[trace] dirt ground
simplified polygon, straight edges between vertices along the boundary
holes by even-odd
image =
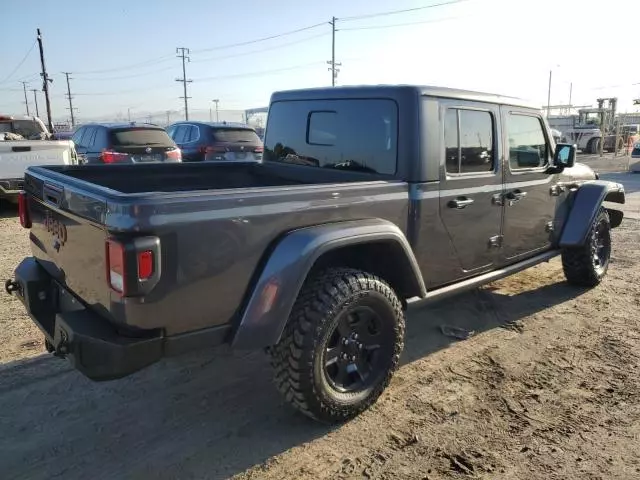
[[[516,479],[640,479],[640,221],[634,211],[614,233],[613,257],[606,280],[596,289],[583,290],[566,285],[557,259],[491,285],[421,310],[411,310],[408,314],[406,347],[402,365],[389,388],[373,408],[343,426],[331,428],[313,423],[286,407],[271,384],[267,359],[261,352],[239,353],[222,348],[160,363],[120,381],[97,384],[84,379],[63,361],[44,355],[39,332],[31,324],[18,301],[0,294],[0,470],[2,478],[160,478],[317,479],[432,479],[483,478]],[[7,278],[17,262],[27,253],[27,237],[10,211],[0,217],[0,279]],[[445,324],[476,331],[469,340],[457,341],[441,335],[439,326]]]

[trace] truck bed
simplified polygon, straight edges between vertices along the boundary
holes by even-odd
[[[176,192],[282,186],[306,184],[341,183],[378,180],[384,178],[365,173],[336,170],[322,170],[301,166],[272,163],[201,163],[124,165],[93,165],[58,167],[45,167],[51,171],[125,194],[136,194],[148,192]]]
[[[364,173],[271,163],[257,164],[184,163],[180,164],[30,167],[24,178],[32,224],[30,236],[33,255],[50,276],[75,295],[90,309],[116,325],[145,330],[161,329],[169,336],[196,330],[230,324],[242,307],[244,297],[265,253],[284,232],[329,222],[375,218],[385,219],[406,230],[409,202],[406,182]],[[150,294],[143,297],[118,297],[106,283],[105,241],[110,238],[130,242],[139,237],[157,237],[161,246],[161,279]]]

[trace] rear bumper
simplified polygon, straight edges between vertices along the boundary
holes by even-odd
[[[159,360],[163,355],[164,338],[160,330],[145,332],[144,336],[130,337],[122,335],[106,320],[94,312],[88,309],[67,290],[49,276],[32,256],[23,260],[14,272],[15,280],[6,282],[7,291],[16,295],[23,303],[29,315],[44,334],[48,344],[48,349],[58,356],[66,357],[74,367],[90,379],[98,381],[121,378],[141,369]]]
[[[0,179],[0,196],[5,197],[17,197],[18,193],[24,188],[24,178],[16,178],[14,179]]]

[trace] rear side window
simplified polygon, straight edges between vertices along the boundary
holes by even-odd
[[[165,131],[161,129],[154,129],[137,128],[133,129],[111,130],[111,143],[115,146],[144,146],[151,145],[156,146],[171,147],[173,146],[173,142]]]
[[[490,112],[473,110],[457,109],[448,109],[445,118],[445,164],[447,173],[459,174],[488,172],[493,170],[495,166],[494,149],[494,125],[493,118]]]
[[[211,130],[212,132],[214,141],[224,143],[238,143],[252,145],[260,145],[261,143],[260,139],[254,130],[247,129],[220,128]]]
[[[545,166],[549,157],[549,149],[543,129],[542,120],[537,117],[510,113],[507,117],[507,127],[509,147],[509,163],[512,170],[528,168],[537,168]]]
[[[276,102],[270,106],[265,142],[265,153],[264,160],[334,169],[391,175],[396,172],[397,159],[398,119],[397,105],[394,101],[385,99],[357,99],[352,100],[294,101]]]

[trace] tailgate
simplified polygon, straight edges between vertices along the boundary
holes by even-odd
[[[89,305],[109,307],[109,291],[105,277],[105,247],[106,231],[100,223],[106,209],[106,201],[57,182],[35,177],[28,173],[25,177],[25,189],[28,193],[28,203],[32,224],[30,235],[32,253],[47,272],[84,300]]]
[[[49,165],[68,165],[73,163],[71,143],[68,141],[59,141],[38,140],[34,141],[8,141],[0,142],[0,178],[22,178],[25,173],[25,169],[30,166]]]

